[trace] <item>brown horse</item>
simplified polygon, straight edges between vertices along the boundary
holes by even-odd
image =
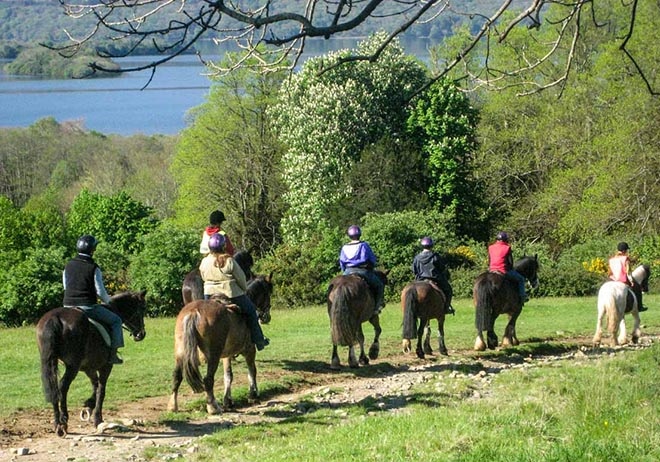
[[[492,272],[486,272],[479,275],[476,280],[473,291],[473,296],[475,307],[475,324],[477,332],[474,349],[481,352],[487,348],[481,332],[487,331],[487,345],[490,350],[498,346],[498,338],[494,330],[495,319],[501,314],[508,314],[509,320],[504,332],[502,346],[514,346],[519,344],[515,329],[516,322],[522,310],[524,301],[520,298],[517,282],[506,278],[503,274]],[[537,273],[538,269],[538,260],[536,254],[534,257],[526,256],[515,262],[514,267],[530,283],[533,288],[537,288],[539,284]]]
[[[233,379],[231,359],[240,354],[244,356],[248,370],[249,389],[248,400],[255,401],[259,398],[256,377],[256,349],[251,340],[250,332],[245,318],[236,311],[238,307],[222,299],[196,300],[186,305],[177,316],[175,331],[175,368],[173,372],[172,392],[167,410],[178,411],[178,390],[184,378],[195,392],[206,391],[206,406],[208,414],[218,414],[223,409],[231,409],[234,405],[231,395],[231,387]],[[260,321],[265,324],[270,321],[271,294],[272,290],[271,276],[259,276],[251,281],[250,286],[257,288],[260,296],[248,295],[256,305]],[[221,358],[223,359],[224,375],[224,394],[222,409],[218,404],[214,395],[214,377]],[[202,379],[199,367],[200,363],[199,356],[200,351],[207,363],[206,376]]]
[[[401,301],[403,316],[402,339],[403,351],[408,354],[411,350],[411,339],[417,338],[416,355],[423,360],[425,354],[432,354],[430,339],[431,332],[430,319],[438,319],[438,332],[439,350],[442,355],[448,355],[444,337],[444,325],[447,300],[441,289],[436,287],[427,281],[415,281],[405,286],[401,295]],[[422,348],[422,339],[426,331],[426,337]],[[417,318],[420,322],[418,327]]]
[[[57,308],[47,312],[38,322],[36,331],[41,361],[41,376],[45,397],[52,405],[54,413],[54,428],[57,436],[66,436],[68,429],[68,420],[67,393],[72,382],[80,369],[90,378],[93,390],[91,397],[85,401],[81,417],[92,415],[93,424],[97,427],[103,422],[102,409],[107,381],[114,366],[108,361],[111,351],[98,329],[91,324],[88,317],[82,310],[74,308]],[[109,309],[122,318],[123,324],[135,341],[144,340],[145,291],[139,293],[127,292],[117,294],[111,298]],[[64,363],[65,371],[58,384],[58,359]]]
[[[375,297],[365,280],[357,274],[337,276],[330,282],[327,299],[327,304],[330,321],[333,346],[331,364],[331,369],[340,369],[340,362],[337,350],[337,346],[349,346],[349,352],[348,360],[350,368],[358,368],[359,364],[367,365],[370,359],[375,360],[379,354],[379,338],[382,331],[379,320],[379,315],[375,309]],[[375,332],[375,338],[369,350],[369,358],[364,353],[364,335],[361,324],[368,321],[373,325]],[[375,271],[376,275],[386,284],[387,280],[386,273],[379,271]],[[360,350],[359,363],[355,356],[354,345],[359,342]]]

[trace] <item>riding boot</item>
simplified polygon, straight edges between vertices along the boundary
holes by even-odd
[[[119,364],[123,364],[123,359],[118,356],[118,352],[116,348],[112,349],[108,363],[115,365]]]

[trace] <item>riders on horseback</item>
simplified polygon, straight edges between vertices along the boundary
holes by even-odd
[[[225,220],[225,216],[223,212],[219,210],[214,210],[209,217],[209,224],[205,229],[203,233],[199,252],[205,256],[209,253],[208,243],[210,238],[214,233],[218,233],[224,236],[225,240],[225,252],[231,256],[233,256],[235,252],[234,248],[227,234],[222,228],[222,224]]]
[[[620,242],[617,246],[617,251],[615,255],[608,260],[608,276],[611,280],[624,283],[632,288],[638,300],[638,312],[646,311],[648,309],[642,305],[642,291],[638,288],[630,272],[630,262],[628,253],[630,249],[628,244],[625,242]]]
[[[446,260],[433,250],[434,243],[431,237],[423,237],[420,241],[423,250],[415,256],[412,265],[412,269],[416,280],[426,280],[432,282],[440,288],[446,297],[447,301],[446,306],[446,313],[454,315],[455,311],[451,304],[453,293],[453,289],[449,282],[449,273]]]
[[[101,271],[92,256],[99,242],[91,235],[83,235],[78,240],[76,246],[78,255],[67,263],[63,272],[64,300],[63,307],[78,307],[90,318],[110,327],[111,353],[108,363],[115,364],[122,364],[123,360],[117,355],[117,350],[124,346],[121,318],[101,304],[97,304],[97,297],[101,299],[105,305],[110,304],[110,297],[105,288]]]
[[[369,244],[365,241],[360,240],[361,234],[361,230],[357,225],[352,225],[347,229],[347,234],[351,241],[343,245],[340,252],[339,259],[340,267],[344,275],[357,274],[364,278],[372,291],[376,293],[376,313],[380,313],[384,305],[384,285],[380,278],[374,273],[374,269],[377,263],[377,259]]]
[[[226,252],[226,237],[219,233],[215,233],[210,236],[208,243],[210,253],[202,259],[199,267],[201,276],[204,282],[204,298],[209,299],[214,295],[223,295],[229,298],[231,302],[239,306],[241,311],[247,318],[252,340],[258,351],[262,350],[269,344],[269,340],[265,338],[259,322],[256,307],[246,294],[247,290],[247,283],[245,273],[231,255]]]
[[[494,272],[501,273],[514,280],[518,283],[520,297],[523,305],[528,299],[525,288],[525,278],[513,268],[513,260],[512,251],[509,242],[509,237],[506,232],[502,231],[497,234],[495,242],[488,247],[489,271]]]

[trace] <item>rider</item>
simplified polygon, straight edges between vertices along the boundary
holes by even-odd
[[[525,278],[513,268],[513,260],[512,251],[509,242],[509,237],[506,232],[502,231],[497,234],[495,242],[488,247],[489,271],[494,272],[501,273],[517,282],[519,289],[519,294],[523,303],[529,300],[525,289]]]
[[[227,234],[222,228],[222,224],[225,220],[225,216],[223,212],[219,210],[214,210],[209,217],[209,225],[205,228],[200,245],[200,253],[205,256],[209,253],[208,242],[211,235],[218,233],[224,236],[225,240],[225,250],[228,255],[233,256],[235,252],[234,248]]]
[[[256,307],[246,294],[247,288],[246,276],[242,269],[226,251],[226,237],[219,233],[215,233],[210,236],[208,243],[210,253],[202,259],[199,267],[201,276],[204,282],[204,298],[209,299],[214,295],[223,295],[229,298],[231,302],[239,306],[241,311],[247,318],[252,340],[258,351],[263,350],[270,342],[264,335],[259,322]]]
[[[376,293],[376,313],[380,313],[384,305],[384,285],[382,280],[374,273],[374,269],[377,263],[377,259],[369,244],[365,241],[360,240],[361,234],[361,230],[357,225],[352,225],[347,229],[347,234],[351,241],[343,245],[340,252],[339,259],[340,267],[344,275],[357,274],[364,277],[371,290]]]
[[[412,269],[416,280],[427,280],[437,284],[447,298],[446,309],[446,313],[454,315],[455,311],[451,304],[453,294],[453,290],[449,282],[449,273],[446,260],[433,250],[434,243],[431,237],[424,237],[420,240],[420,244],[423,250],[415,256],[412,265]]]
[[[630,249],[628,244],[625,242],[620,242],[617,246],[617,251],[615,255],[608,260],[608,276],[611,280],[624,283],[632,288],[638,290],[633,290],[638,300],[638,312],[646,311],[648,309],[642,305],[642,291],[637,287],[635,282],[630,273],[630,262],[628,253]]]
[[[76,246],[78,255],[67,263],[63,272],[64,299],[63,303],[64,307],[77,307],[83,310],[88,317],[110,327],[111,346],[110,364],[122,364],[123,360],[117,354],[117,349],[124,346],[121,318],[104,306],[97,303],[97,297],[101,299],[105,305],[110,304],[110,298],[105,288],[101,271],[92,256],[99,242],[91,235],[83,235],[78,240]]]

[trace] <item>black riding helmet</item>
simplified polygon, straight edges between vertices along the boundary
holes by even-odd
[[[83,235],[77,240],[76,248],[79,253],[90,255],[94,252],[98,244],[98,242],[94,236],[88,235]]]

